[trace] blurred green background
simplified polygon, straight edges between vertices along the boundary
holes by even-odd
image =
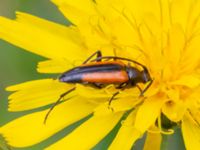
[[[10,121],[18,117],[31,112],[32,111],[20,112],[11,113],[13,112],[7,112],[7,98],[9,93],[4,90],[7,86],[31,80],[44,78],[49,75],[40,74],[36,72],[36,66],[38,61],[43,60],[43,58],[22,50],[21,49],[10,44],[0,40],[0,126],[1,126]],[[58,10],[55,5],[54,5],[48,0],[0,0],[0,15],[10,18],[15,18],[15,10],[26,12],[58,23],[64,24],[68,24],[67,20],[64,17]],[[63,137],[63,136],[81,123],[79,122],[67,128],[63,131],[43,142],[34,146],[27,148],[11,148],[14,150],[42,150],[51,143]],[[174,136],[168,136],[169,143],[166,149],[173,150],[181,150],[185,149],[183,145],[181,134],[179,128]],[[112,140],[115,135],[119,125],[110,134],[93,149],[98,150],[105,150],[106,148]],[[135,150],[140,150],[144,142],[141,141],[136,144]]]

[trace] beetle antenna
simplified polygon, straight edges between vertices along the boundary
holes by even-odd
[[[44,124],[46,124],[46,122],[50,114],[55,107],[56,106],[57,106],[62,99],[62,98],[76,89],[76,87],[74,87],[64,93],[60,95],[59,99],[53,104],[47,113],[44,120]]]
[[[93,58],[96,54],[97,58],[99,58],[103,55],[102,54],[100,50],[97,50],[97,51],[87,58],[83,63],[84,64],[85,64],[92,59],[92,56]],[[99,61],[101,61],[101,59],[96,60]]]
[[[104,59],[116,59],[123,60],[135,63],[135,64],[140,65],[144,70],[148,70],[147,69],[145,66],[138,62],[131,59],[121,57],[113,56],[103,56],[101,57],[97,57],[96,59],[92,60],[91,61],[91,62],[98,61]]]

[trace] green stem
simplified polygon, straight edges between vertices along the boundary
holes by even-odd
[[[162,139],[161,148],[159,149],[163,150],[167,150],[168,149],[168,145],[169,135],[163,135],[165,134],[162,135]]]

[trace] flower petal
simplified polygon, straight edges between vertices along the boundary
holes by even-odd
[[[107,88],[97,89],[93,87],[89,86],[85,86],[81,84],[77,84],[76,87],[77,94],[78,92],[79,94],[80,95],[87,98],[110,98],[114,92],[115,89],[114,86],[110,86]],[[106,90],[107,89],[109,90]]]
[[[143,133],[152,125],[153,125],[156,120],[156,119],[160,113],[161,109],[161,106],[162,108],[164,102],[162,98],[162,96],[153,96],[155,97],[151,97],[145,100],[143,104],[140,106],[136,116],[135,123],[135,128],[139,130],[142,134]]]
[[[128,98],[119,98],[115,100],[114,99],[110,105],[107,103],[109,103],[108,101],[100,105],[96,108],[95,107],[94,114],[95,115],[106,115],[114,112],[127,111],[134,107],[136,105],[141,102],[141,100],[136,98],[132,98],[126,97]]]
[[[197,32],[198,31],[199,31],[200,20],[199,19],[200,15],[199,17],[200,13],[200,1],[192,0],[186,0],[190,2],[189,6],[188,4],[189,8],[189,12],[186,25],[187,25],[186,28],[186,36],[189,40],[193,35],[193,34]]]
[[[57,59],[57,58],[61,59],[66,58],[64,59],[69,60],[72,62],[75,60],[80,59],[86,56],[86,54],[81,52],[85,49],[83,45],[80,44],[81,40],[80,41],[80,36],[72,28],[68,28],[36,17],[22,13],[18,13],[18,18],[16,21],[4,18],[5,17],[0,17],[0,22],[1,26],[0,31],[0,38],[24,49],[42,56],[49,58]],[[70,50],[74,50],[72,54]]]
[[[158,21],[158,18],[159,20],[161,14],[160,11],[160,6],[159,1],[155,0],[139,0],[141,1],[135,0],[126,0],[127,7],[132,11],[132,15],[134,16],[137,21],[140,21],[137,23],[140,23],[145,16],[146,15],[155,15]]]
[[[147,132],[147,136],[145,142],[145,144],[143,150],[152,150],[152,148],[155,150],[160,150],[161,143],[162,141],[162,137],[160,133],[159,134],[159,130],[158,128],[158,133],[155,133]],[[156,130],[156,127],[153,127],[153,130]]]
[[[52,112],[49,117],[45,125],[43,122],[44,122],[45,115],[47,114],[48,110],[38,112],[24,116],[13,121],[7,124],[0,128],[0,133],[5,137],[8,142],[8,144],[13,146],[16,147],[24,147],[33,145],[40,142],[45,139],[49,137],[62,129],[67,126],[83,118],[91,113],[96,106],[97,105],[93,104],[81,99],[80,97],[76,97],[57,106],[56,107]]]
[[[81,125],[71,133],[64,138],[60,140],[56,143],[47,148],[46,149],[46,150],[65,149],[76,149],[80,150],[91,149],[111,131],[118,122],[122,116],[124,114],[122,113],[114,113],[109,115],[101,117],[102,116],[94,116],[87,121]],[[77,141],[79,141],[78,143],[77,145]]]
[[[180,98],[180,93],[178,89],[174,90],[176,89],[169,89],[164,92],[167,94],[168,100],[165,101],[165,103],[162,108],[162,112],[172,121],[176,122],[180,121],[185,113],[185,112],[187,108],[187,104],[184,100]]]
[[[76,88],[78,94],[79,93],[81,96],[91,98],[110,98],[115,92],[119,91],[120,93],[120,94],[116,96],[119,97],[133,97],[131,98],[135,97],[135,98],[139,96],[140,92],[137,88],[133,88],[127,89],[123,91],[122,91],[118,89],[113,85],[109,85],[104,88],[100,89],[95,89],[97,88],[87,86],[87,87],[83,85],[79,84],[76,85],[77,89]]]
[[[177,80],[170,82],[170,84],[175,85],[181,85],[186,86],[192,88],[194,88],[200,85],[200,78],[196,75],[185,75],[181,77]]]
[[[185,145],[187,150],[194,150],[199,149],[200,145],[200,131],[199,124],[197,124],[190,114],[187,113],[183,118],[182,123],[182,131]]]
[[[43,73],[62,73],[71,68],[73,68],[73,65],[69,62],[66,60],[47,60],[45,61],[39,62],[37,68],[38,66],[37,70],[38,72]]]
[[[117,135],[113,141],[109,148],[109,150],[130,150],[135,141],[142,136],[143,133],[140,132],[134,128],[134,124],[136,112],[135,110],[133,111],[132,111],[126,119],[126,120],[122,122],[122,125],[118,133],[117,134]]]
[[[53,33],[74,42],[75,43],[81,44],[82,39],[77,29],[71,26],[65,26],[54,22],[48,21],[48,20],[37,17],[30,14],[25,13],[17,11],[16,14],[17,17],[16,20],[17,21],[21,23],[36,27],[37,28],[39,28],[49,32],[53,34]]]
[[[39,80],[26,82],[21,84],[19,84],[12,86],[9,87],[5,90],[12,91],[17,91],[15,92],[9,96],[9,111],[20,111],[27,110],[43,106],[53,103],[59,98],[61,94],[62,94],[71,88],[72,88],[72,85],[67,84],[59,82],[59,81],[51,79],[42,79],[44,80]],[[73,92],[68,95],[64,98],[68,98],[73,95]]]
[[[191,12],[192,10],[192,5],[194,5],[195,4],[193,0],[173,0],[170,5],[171,7],[170,6],[171,13],[170,11],[171,15],[171,20],[173,24],[179,23],[177,24],[179,24],[184,28],[186,28],[186,26],[189,20],[188,21]]]
[[[123,1],[117,0],[96,0],[96,3],[101,6],[100,11],[103,10],[108,13],[110,13],[110,10],[104,8],[114,8],[120,11],[122,11],[122,10],[127,8],[132,11],[131,12],[132,18],[133,16],[135,20],[135,22],[136,20],[139,25],[143,20],[146,14],[147,15],[152,14],[156,16],[158,18],[160,18],[160,6],[159,1],[155,0],[139,0],[141,1],[133,0],[127,0]],[[115,16],[116,14],[112,15]],[[108,14],[109,16],[111,15],[109,14]],[[152,7],[149,7],[150,6]]]
[[[188,109],[188,111],[189,109],[191,114],[195,119],[196,120],[200,123],[200,112],[199,110],[200,106],[200,102],[199,104],[200,100],[200,91],[199,93],[200,89],[200,85],[199,87],[195,88],[196,89],[192,91],[194,92],[189,91],[185,93],[188,94],[189,92],[189,96],[187,96],[184,100]]]
[[[180,101],[174,101],[166,102],[162,108],[162,111],[171,121],[176,122],[180,121],[185,113],[186,109],[187,109],[186,105],[183,101],[179,100]]]
[[[90,0],[84,0],[84,2],[80,0],[66,1],[68,0],[52,0],[52,2],[56,4],[59,8],[61,12],[65,15],[67,19],[71,21],[73,23],[77,25],[83,20],[88,20],[90,16],[97,14],[94,8],[94,1]]]
[[[179,74],[181,75],[183,74],[197,71],[198,67],[199,69],[200,57],[200,51],[197,51],[200,47],[199,43],[200,39],[200,34],[198,33],[194,33],[190,39],[188,39],[186,47],[183,53],[182,54],[182,60],[180,66],[179,65],[180,70]]]
[[[179,63],[182,51],[184,49],[185,43],[185,37],[183,29],[179,24],[175,24],[170,28],[169,35],[168,47],[165,52],[167,54],[165,54],[167,59],[170,64],[170,68],[173,70],[178,70],[176,69],[178,64]],[[174,72],[173,73],[174,75]]]

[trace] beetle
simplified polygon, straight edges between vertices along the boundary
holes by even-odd
[[[140,96],[142,96],[146,90],[150,87],[153,81],[151,77],[147,68],[143,65],[136,61],[126,58],[114,56],[102,56],[101,50],[100,52],[99,50],[94,53],[87,59],[84,61],[82,65],[78,66],[67,71],[60,75],[61,76],[57,79],[61,82],[72,84],[78,83],[86,85],[93,86],[98,88],[102,88],[110,84],[114,84],[117,90],[118,89],[123,90],[127,88],[136,87],[140,90]],[[50,113],[56,105],[60,102],[62,98],[76,89],[76,87],[74,87],[69,90],[62,94],[61,94],[59,98],[49,110],[45,117],[44,123],[46,123],[46,121]],[[136,84],[141,83],[146,83],[149,82],[149,84],[143,89],[142,89]],[[110,105],[112,101],[119,93],[120,92],[115,92],[109,100],[109,105]],[[133,63],[141,67],[142,67],[143,70],[139,70],[138,67],[134,67],[129,64]],[[92,60],[92,59],[96,54],[97,56],[96,58]],[[128,65],[123,62],[123,61],[127,61]]]

